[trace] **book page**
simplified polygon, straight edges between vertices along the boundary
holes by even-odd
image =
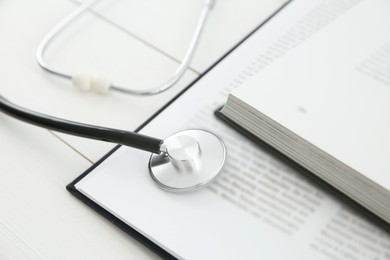
[[[347,14],[322,32],[306,42],[268,69],[266,73],[258,75],[233,94],[255,109],[315,146],[381,186],[386,190],[390,190],[390,179],[387,175],[390,171],[390,49],[390,35],[389,31],[390,17],[387,12],[390,8],[390,2],[386,0],[363,1]]]
[[[292,48],[322,29],[356,5],[360,1],[322,0],[296,0],[291,3],[267,24],[248,39],[145,127],[141,133],[163,138],[182,129],[199,128],[208,130],[223,138],[227,148],[227,162],[222,172],[214,182],[199,191],[183,194],[174,194],[159,189],[150,176],[147,167],[150,154],[127,147],[121,147],[78,183],[76,189],[176,257],[190,259],[261,259],[384,259],[390,257],[390,237],[387,233],[298,172],[292,169],[215,118],[213,112],[224,103],[229,90],[237,87]]]

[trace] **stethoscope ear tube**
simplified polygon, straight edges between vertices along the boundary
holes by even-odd
[[[138,149],[158,154],[161,152],[160,147],[163,142],[163,140],[128,131],[80,123],[59,118],[36,112],[19,106],[11,102],[2,96],[0,94],[0,110],[5,113],[13,117],[31,124],[64,133],[87,138],[126,145]]]
[[[95,77],[91,75],[81,74],[77,73],[71,74],[56,70],[46,63],[44,57],[45,52],[51,42],[72,22],[79,17],[93,5],[98,0],[90,0],[85,1],[62,21],[53,28],[44,38],[39,45],[36,54],[37,61],[40,67],[46,71],[52,74],[72,81],[75,86],[84,91],[93,91],[104,94],[112,90],[127,94],[145,96],[158,94],[169,89],[180,80],[187,70],[196,50],[202,33],[204,29],[207,17],[214,4],[215,0],[204,0],[203,8],[200,14],[198,22],[189,45],[186,51],[181,63],[169,79],[157,86],[148,89],[142,88],[126,87],[111,83],[111,80],[99,76]],[[79,80],[81,78],[84,80]]]

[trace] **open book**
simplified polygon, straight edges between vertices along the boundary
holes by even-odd
[[[231,93],[226,104],[221,112],[230,119],[334,186],[385,220],[390,223],[390,33],[389,29],[390,19],[388,12],[390,8],[390,0],[366,0],[359,4],[349,12],[315,36],[298,47],[283,58],[247,82],[242,87]]]
[[[390,233],[341,200],[326,189],[307,178],[298,171],[290,167],[216,118],[214,113],[226,100],[228,93],[241,85],[268,65],[308,38],[323,30],[359,5],[360,0],[294,0],[261,27],[143,126],[140,133],[163,138],[183,129],[200,128],[211,131],[224,140],[227,150],[227,161],[224,169],[217,179],[206,187],[195,192],[183,194],[170,193],[160,189],[153,183],[147,167],[150,154],[127,147],[119,146],[67,187],[76,196],[124,230],[144,242],[146,238],[153,243],[152,248],[165,257],[170,255],[178,258],[193,259],[361,259],[384,259],[390,257]]]

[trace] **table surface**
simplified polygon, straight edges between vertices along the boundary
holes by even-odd
[[[0,188],[0,259],[127,259],[131,258],[146,259],[158,257],[149,250],[79,201],[66,191],[65,186],[110,150],[114,144],[78,138],[35,127],[0,114]],[[48,74],[39,68],[35,59],[35,50],[47,32],[70,12],[80,4],[76,1],[66,0],[51,1],[47,0],[21,0],[7,1],[0,1],[0,62],[2,83],[1,94],[16,103],[37,111],[77,121],[124,129],[133,130],[206,69],[282,4],[285,0],[218,0],[210,15],[196,55],[189,69],[177,85],[162,94],[150,97],[137,97],[113,93],[103,95],[79,92],[67,81]],[[202,0],[168,0],[164,1],[150,0],[102,0],[95,5],[93,9],[78,19],[53,41],[46,53],[46,60],[53,68],[70,73],[90,73],[94,75],[109,75],[114,83],[142,88],[149,88],[163,82],[174,72],[183,56],[202,7]]]

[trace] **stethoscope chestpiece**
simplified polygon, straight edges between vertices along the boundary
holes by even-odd
[[[172,192],[187,192],[195,190],[207,184],[217,176],[222,169],[226,159],[226,149],[224,143],[220,138],[208,131],[196,129],[182,131],[174,134],[165,139],[161,148],[162,152],[159,154],[152,154],[149,161],[149,165],[150,175],[158,186],[163,189]]]

